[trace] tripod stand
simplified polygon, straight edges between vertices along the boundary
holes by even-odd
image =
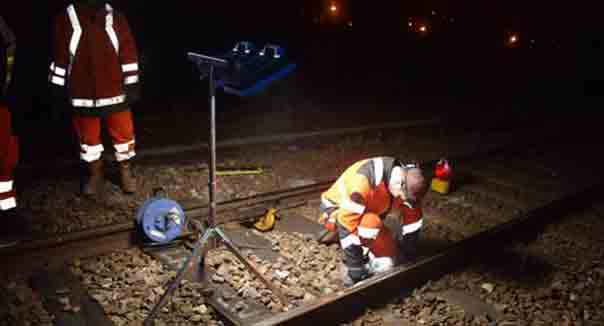
[[[173,281],[169,283],[166,290],[158,302],[144,321],[143,326],[150,326],[155,317],[180,283],[185,275],[191,264],[200,253],[207,243],[214,237],[218,237],[234,255],[249,269],[276,295],[284,306],[287,302],[283,294],[249,262],[221,229],[215,225],[216,205],[216,200],[215,196],[216,188],[216,153],[215,138],[216,134],[215,129],[215,72],[216,68],[228,68],[230,64],[227,60],[221,58],[211,57],[195,53],[189,52],[188,56],[190,60],[196,63],[201,72],[206,65],[209,69],[208,77],[209,81],[210,115],[210,159],[209,182],[209,195],[210,199],[209,210],[209,216],[207,220],[207,227],[204,233],[196,243],[191,254],[186,260]]]

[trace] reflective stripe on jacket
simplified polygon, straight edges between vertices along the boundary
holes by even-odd
[[[400,224],[405,235],[411,228],[415,231],[421,227],[422,221],[421,208],[409,209],[400,198],[393,198],[388,189],[388,185],[393,167],[403,166],[397,159],[390,157],[377,157],[359,161],[350,166],[322,196],[323,199],[333,203],[340,208],[334,213],[338,222],[352,233],[357,230],[363,214],[370,212],[382,216],[394,208],[401,212]]]
[[[126,102],[125,86],[137,84],[139,80],[138,73],[138,52],[127,21],[124,15],[116,11],[108,4],[102,7],[79,4],[70,4],[65,11],[57,16],[54,23],[53,42],[53,58],[50,68],[49,81],[53,87],[67,88],[67,95],[72,106],[81,109],[82,114],[89,110],[101,109],[112,106],[120,105]]]
[[[390,173],[397,162],[394,158],[388,157],[377,157],[375,158],[362,160],[351,165],[322,196],[335,204],[339,207],[337,219],[340,224],[352,232],[356,230],[360,222],[361,215],[366,212],[371,212],[380,215],[385,213],[390,209],[393,199],[388,190],[387,181],[390,177]]]

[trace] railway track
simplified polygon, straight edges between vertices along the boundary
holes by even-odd
[[[376,302],[376,297],[383,298],[398,294],[468,263],[469,252],[479,257],[483,249],[505,245],[520,238],[530,238],[547,224],[555,221],[550,217],[590,200],[595,190],[602,189],[602,184],[597,182],[589,187],[573,193],[565,194],[557,199],[546,204],[529,210],[523,210],[523,214],[511,217],[509,222],[459,242],[449,248],[444,248],[436,254],[425,258],[410,266],[401,267],[387,274],[375,277],[351,289],[345,289],[334,294],[323,296],[316,302],[298,307],[286,312],[270,316],[260,315],[244,320],[233,314],[226,317],[237,324],[272,325],[281,324],[306,325],[312,322],[331,323],[342,322],[342,312],[361,307],[367,299]],[[136,239],[132,235],[134,227],[130,222],[98,229],[78,232],[57,237],[35,240],[16,247],[0,250],[0,254],[5,262],[15,270],[34,269],[50,263],[59,264],[76,257],[91,257],[122,248],[128,248],[136,244]],[[220,223],[252,219],[263,215],[270,206],[280,209],[289,209],[305,202],[330,185],[333,179],[315,184],[219,203],[218,214],[221,218]],[[455,162],[466,160],[477,160],[497,154],[515,152],[519,149],[510,150],[510,144],[504,144],[498,147],[485,149],[477,155],[474,153],[451,158]],[[202,220],[206,217],[207,207],[202,202],[182,202],[188,217]],[[489,176],[466,173],[466,177],[485,182]],[[501,181],[492,178],[488,181],[501,185]],[[432,166],[434,162],[425,162],[423,166]],[[518,230],[522,230],[524,236],[518,237]],[[223,310],[224,315],[229,315],[229,311]]]
[[[77,257],[91,257],[115,250],[129,248],[139,244],[136,237],[133,233],[136,227],[132,221],[118,224],[64,234],[54,235],[36,239],[11,247],[0,249],[0,255],[7,264],[2,270],[7,273],[31,270],[45,266],[50,267]],[[275,208],[281,210],[298,206],[311,199],[315,199],[320,192],[328,188],[336,179],[334,179],[303,186],[261,194],[249,197],[220,202],[217,207],[218,225],[234,222],[250,221],[263,216],[269,208]],[[181,203],[187,217],[203,221],[208,215],[208,207],[206,203],[190,200]],[[509,149],[509,144],[498,147],[490,148],[479,154],[464,154],[450,159],[457,162],[500,152]],[[423,166],[432,167],[437,160],[422,162]],[[428,177],[432,172],[426,170]]]
[[[534,238],[548,225],[556,222],[558,218],[571,211],[584,206],[601,194],[601,190],[604,185],[604,180],[600,180],[581,191],[568,194],[545,205],[533,209],[527,213],[508,222],[461,241],[436,253],[407,266],[401,266],[391,271],[364,281],[354,287],[329,296],[325,296],[316,302],[305,306],[264,319],[245,322],[246,325],[262,326],[281,325],[301,325],[324,324],[335,325],[348,321],[352,311],[363,311],[368,301],[373,304],[385,303],[392,298],[407,293],[431,280],[435,280],[464,266],[473,261],[492,255],[493,251],[506,247],[515,242],[522,241],[529,241]]]
[[[219,310],[232,322],[238,325],[308,325],[313,323],[331,325],[336,325],[350,321],[350,316],[363,311],[369,302],[374,306],[379,303],[385,303],[392,298],[410,292],[421,285],[455,271],[472,262],[487,257],[498,250],[505,249],[518,242],[524,243],[532,241],[548,225],[557,222],[564,214],[584,207],[599,196],[604,186],[604,178],[591,178],[590,181],[576,185],[569,191],[558,194],[555,198],[529,208],[514,208],[514,214],[504,222],[449,245],[423,252],[423,258],[413,264],[399,267],[391,272],[371,278],[350,289],[342,289],[331,294],[327,294],[310,303],[298,306],[286,312],[275,314],[268,313],[253,315],[247,312],[243,318],[232,311],[223,303]],[[474,182],[479,179],[482,184],[497,183],[508,187],[513,183],[494,179],[487,180],[474,176]],[[220,302],[213,301],[213,306],[219,306]],[[535,188],[524,190],[535,191]]]
[[[31,270],[44,266],[51,266],[76,257],[89,257],[107,252],[131,247],[137,243],[131,232],[136,228],[131,221],[87,230],[38,237],[10,248],[0,248],[0,255],[7,263],[0,271],[6,273]],[[310,198],[328,187],[334,180],[327,180],[315,184],[272,192],[218,203],[219,224],[231,221],[249,220],[262,216],[270,208],[285,209],[301,204],[305,197]],[[232,146],[278,141],[321,136],[330,136],[371,131],[385,130],[401,127],[434,127],[447,119],[433,119],[414,122],[394,123],[320,132],[313,132],[265,138],[223,141],[223,146]],[[517,150],[514,143],[504,140],[499,144],[492,147],[486,146],[470,153],[465,153],[448,158],[456,162],[476,159],[504,151]],[[193,200],[180,202],[189,218],[204,220],[207,216],[208,208],[206,203]],[[151,151],[145,155],[152,157],[199,149],[196,144],[191,148],[176,147],[169,150]],[[538,143],[552,136],[557,137],[557,128],[555,124],[546,128],[549,132],[542,132],[540,137],[533,138],[532,143]],[[478,129],[487,128],[498,129],[506,119],[504,115],[496,115],[491,121],[495,126],[486,124]],[[434,161],[424,162],[423,166],[433,166]],[[68,162],[56,162],[52,165],[64,165]],[[26,169],[36,169],[33,165]]]

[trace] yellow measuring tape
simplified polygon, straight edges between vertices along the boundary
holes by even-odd
[[[216,171],[216,175],[219,176],[227,176],[248,175],[254,175],[261,174],[265,172],[265,169],[261,168],[256,168],[234,169],[230,169],[226,168],[228,169],[221,169]]]
[[[6,65],[7,63],[7,68],[5,81],[7,86],[9,85],[12,78],[12,73],[15,60],[15,57],[13,56],[9,56],[8,55]]]

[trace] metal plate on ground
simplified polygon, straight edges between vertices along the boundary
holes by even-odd
[[[224,228],[223,231],[236,247],[243,251],[252,251],[255,255],[264,260],[272,261],[276,261],[280,254],[276,251],[272,250],[272,245],[270,241],[258,234],[260,232],[252,229],[241,227],[231,227],[229,228]]]
[[[65,326],[85,326],[89,325],[102,326],[112,326],[113,324],[107,316],[99,303],[87,293],[80,283],[77,277],[70,272],[65,266],[57,270],[45,270],[34,275],[31,279],[32,288],[36,290],[41,296],[44,305],[49,314],[54,316],[54,324]]]
[[[243,299],[229,286],[213,284],[212,286],[214,290],[211,296],[206,301],[222,315],[231,321],[234,325],[247,325],[253,320],[262,320],[269,316],[271,312],[261,304],[248,300]]]
[[[191,252],[185,248],[181,246],[175,247],[161,248],[157,248],[149,249],[145,248],[144,251],[161,262],[171,270],[177,270],[181,268],[184,263]]]
[[[157,247],[144,248],[144,252],[153,257],[159,261],[170,270],[176,271],[180,270],[192,252],[185,247],[178,245],[180,246]],[[187,279],[191,281],[201,281],[203,276],[203,272],[199,265],[199,257],[196,263],[192,263],[185,277]]]
[[[275,230],[290,233],[295,232],[305,234],[310,234],[315,235],[324,228],[321,225],[302,216],[294,214],[289,214],[285,216],[278,220],[275,226]]]
[[[448,290],[436,294],[436,296],[442,298],[451,304],[461,307],[467,314],[474,316],[488,316],[489,319],[493,320],[497,320],[501,317],[500,313],[496,310],[494,306],[485,302],[479,298],[468,294],[462,291],[454,290]]]
[[[214,281],[212,277],[217,271],[206,263],[202,270],[200,264],[196,263],[191,266],[186,277],[190,280],[204,282],[209,291],[205,291],[207,302],[226,318],[235,325],[247,325],[250,320],[261,320],[270,316],[270,311],[262,304],[238,295],[237,290],[223,281],[219,283]],[[270,242],[256,234],[253,230],[240,227],[231,228],[222,230],[232,242],[238,245],[245,251],[250,251],[261,258],[275,261],[281,255],[272,251]],[[145,252],[162,262],[166,266],[173,270],[178,270],[190,255],[190,251],[185,246],[165,246],[163,247],[151,247],[145,248]],[[207,255],[212,255],[225,249],[221,245],[218,249],[210,250]],[[263,252],[270,257],[271,258],[262,257]],[[255,249],[262,246],[268,249]],[[246,248],[247,245],[255,248]]]

